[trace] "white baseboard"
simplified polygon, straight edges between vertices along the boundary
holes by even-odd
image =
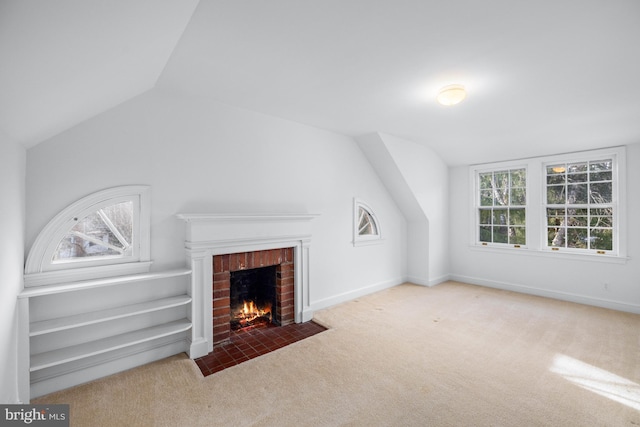
[[[408,282],[414,284],[424,286],[431,287],[450,280],[450,276],[451,275],[447,274],[433,279],[426,279],[413,276],[406,276],[403,282]]]
[[[447,281],[451,280],[451,276],[448,274],[435,278],[430,280],[429,281],[429,286],[431,287]]]
[[[474,277],[459,275],[450,275],[449,280],[465,283],[522,293],[539,296],[605,308],[638,314],[640,314],[640,305],[627,303],[618,301],[571,293],[551,290],[518,284],[490,280]]]
[[[402,281],[404,282],[408,282],[417,285],[426,286],[430,286],[429,281],[429,280],[424,278],[413,276],[406,276],[406,278]]]
[[[202,338],[198,340],[190,342],[188,354],[191,359],[193,359],[205,356],[209,353],[209,343],[206,339]]]
[[[330,307],[366,295],[398,285],[406,282],[402,276],[401,278],[393,279],[380,282],[331,297],[312,302],[310,306],[310,309],[306,314],[311,316],[314,311]]]

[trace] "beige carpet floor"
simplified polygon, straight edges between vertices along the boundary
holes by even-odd
[[[180,355],[37,399],[31,403],[67,403],[71,405],[71,426],[516,426],[640,426],[640,316],[620,312],[452,282],[430,288],[405,284],[315,313],[315,319],[331,329],[284,348],[204,378],[191,360]]]

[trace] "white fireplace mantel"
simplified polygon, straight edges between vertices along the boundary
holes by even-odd
[[[288,213],[266,214],[225,214],[207,213],[205,214],[177,214],[178,218],[186,222],[186,233],[185,246],[187,254],[187,261],[192,271],[190,294],[192,298],[191,321],[192,319],[191,340],[189,354],[191,358],[201,357],[213,351],[212,287],[213,275],[212,262],[215,255],[257,251],[290,247],[294,248],[295,275],[294,280],[295,323],[311,320],[313,314],[310,308],[309,289],[309,262],[311,239],[311,220],[320,215],[307,213],[297,214]]]

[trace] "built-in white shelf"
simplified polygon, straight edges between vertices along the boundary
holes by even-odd
[[[93,356],[131,346],[186,331],[191,328],[191,322],[186,319],[150,327],[103,339],[83,343],[78,345],[66,347],[60,349],[32,355],[30,370],[32,372]]]
[[[29,335],[36,336],[80,327],[137,315],[171,308],[185,305],[191,302],[191,297],[187,295],[180,295],[146,302],[92,312],[40,321],[31,323]]]
[[[24,339],[22,346],[27,357],[23,369],[30,374],[29,382],[23,386],[27,399],[34,393],[38,396],[136,366],[143,359],[147,361],[186,350],[191,340],[193,302],[189,285],[191,268],[179,268],[154,272],[141,272],[104,277],[89,276],[82,280],[77,280],[78,275],[59,274],[47,283],[26,287],[19,295],[21,335]],[[85,301],[90,301],[86,308],[82,308]],[[30,346],[35,352],[29,355]],[[48,311],[49,304],[54,308]]]
[[[48,285],[26,288],[17,296],[20,298],[27,298],[82,290],[128,283],[134,282],[156,280],[187,275],[191,273],[191,269],[182,268],[180,269],[168,270],[160,272],[128,275],[73,282],[61,284]]]

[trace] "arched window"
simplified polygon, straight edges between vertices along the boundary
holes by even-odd
[[[91,278],[91,269],[99,269],[99,277],[113,275],[138,273],[148,271],[150,258],[149,207],[149,186],[124,186],[107,189],[87,196],[70,205],[53,218],[37,237],[27,259],[25,267],[25,287],[54,282],[56,273],[63,273],[67,280],[71,276],[78,275],[80,279]],[[69,273],[70,270],[78,270],[78,274]],[[44,273],[45,282],[39,283]],[[117,268],[110,268],[106,266],[120,266]]]
[[[379,242],[381,239],[381,234],[380,225],[372,209],[365,203],[361,200],[354,198],[354,233],[353,240],[354,246],[365,243]]]
[[[111,204],[97,208],[97,210],[82,218],[77,217],[73,218],[74,225],[61,240],[54,251],[52,258],[53,264],[58,264],[79,261],[86,261],[100,257],[101,260],[132,257],[134,250],[133,241],[134,215],[133,210],[134,200],[126,200],[121,202]]]

